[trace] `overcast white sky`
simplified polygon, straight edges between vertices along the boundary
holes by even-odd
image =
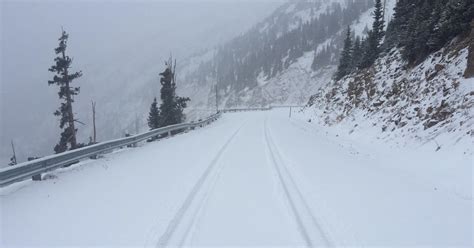
[[[171,51],[179,60],[205,48],[210,48],[243,32],[272,12],[283,1],[273,0],[222,0],[204,1],[200,0],[152,1],[4,1],[0,2],[1,18],[1,26],[0,142],[0,167],[4,165],[10,153],[9,141],[14,139],[22,160],[28,155],[41,156],[51,152],[60,132],[57,126],[57,119],[52,114],[59,105],[56,87],[48,87],[47,82],[53,75],[47,70],[53,62],[54,52],[62,25],[69,33],[70,37],[68,52],[74,59],[73,69],[84,71],[84,77],[76,81],[81,88],[81,94],[76,100],[76,113],[87,106],[93,98],[101,98],[109,92],[127,91],[126,87],[130,80],[139,78],[140,71],[144,68],[161,64]]]

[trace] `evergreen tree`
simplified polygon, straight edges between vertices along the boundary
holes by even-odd
[[[441,16],[444,6],[442,2],[444,1],[436,1],[431,12],[431,14],[428,21],[429,25],[429,36],[426,44],[428,48],[429,51],[435,51],[441,48],[441,31],[442,33],[440,22]]]
[[[49,85],[55,85],[59,86],[59,90],[58,94],[60,99],[63,100],[59,109],[53,114],[56,116],[60,116],[60,128],[63,129],[59,143],[54,148],[54,150],[57,154],[63,152],[69,149],[74,149],[78,148],[76,137],[76,132],[74,115],[72,105],[74,101],[73,97],[79,93],[80,87],[71,87],[72,81],[82,76],[82,72],[69,72],[73,59],[66,55],[66,51],[68,38],[68,34],[63,30],[60,38],[59,39],[59,46],[55,48],[55,52],[58,56],[54,59],[55,63],[48,70],[56,74],[53,79],[48,81]]]
[[[375,9],[373,14],[374,20],[372,27],[372,30],[369,30],[364,53],[363,58],[361,63],[361,67],[366,68],[371,66],[375,61],[379,55],[381,49],[380,44],[383,39],[384,35],[384,24],[383,9],[382,5],[381,0],[375,0]]]
[[[175,61],[174,66],[171,58],[166,64],[165,62],[166,67],[165,71],[159,74],[161,77],[160,82],[162,86],[160,93],[161,93],[161,100],[162,102],[159,109],[160,115],[160,126],[165,126],[177,124],[183,122],[185,118],[183,111],[187,106],[187,102],[191,100],[186,97],[180,97],[176,96],[176,92],[175,69],[176,63]]]
[[[375,39],[374,39],[372,34],[372,30],[369,30],[368,33],[367,37],[361,45],[362,49],[362,57],[360,61],[360,68],[365,68],[370,67],[373,63],[373,61],[375,61],[374,56],[376,52],[371,49],[375,46]]]
[[[155,96],[153,103],[151,105],[148,119],[147,120],[148,125],[150,129],[151,130],[156,129],[160,127],[160,112],[157,105],[157,100]]]
[[[383,39],[384,35],[384,10],[385,6],[382,6],[381,0],[376,0],[375,3],[375,9],[373,14],[374,16],[374,21],[372,27],[373,35],[377,45],[377,51],[378,49],[380,44]]]
[[[352,51],[352,68],[353,70],[357,70],[360,66],[361,62],[361,57],[362,59],[363,53],[362,42],[359,36],[357,36],[354,41],[354,43]]]
[[[395,6],[394,11],[394,18],[389,24],[387,28],[387,34],[385,42],[386,44],[386,49],[390,50],[391,49],[396,46],[400,46],[401,41],[406,40],[407,36],[407,32],[408,22],[412,12],[413,8],[412,6],[413,2],[412,0],[398,0]]]
[[[393,21],[390,23],[385,41],[385,48],[390,49],[396,46],[402,49],[402,55],[404,59],[413,65],[423,60],[432,52],[441,48],[448,42],[458,35],[470,31],[469,23],[474,19],[474,1],[470,0],[399,0],[396,5]]]
[[[444,43],[455,37],[457,35],[461,33],[466,32],[470,29],[470,23],[474,17],[474,1],[470,0],[447,0],[447,3],[444,8],[440,22],[441,35],[442,35],[441,39]]]
[[[350,27],[348,27],[347,30],[346,37],[344,41],[344,45],[339,62],[338,68],[335,77],[336,81],[347,75],[352,71],[352,40]]]
[[[407,37],[407,42],[402,54],[406,60],[410,63],[415,63],[417,60],[425,58],[430,52],[429,48],[427,44],[431,34],[434,28],[434,23],[430,17],[432,12],[432,7],[430,1],[424,1],[423,5],[417,9],[412,17],[409,22],[408,29],[409,37]]]

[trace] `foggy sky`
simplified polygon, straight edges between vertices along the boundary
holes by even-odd
[[[52,153],[52,148],[59,138],[58,118],[52,115],[59,105],[58,87],[48,86],[47,81],[54,76],[47,69],[53,64],[54,52],[62,26],[69,34],[68,54],[74,59],[72,71],[83,70],[84,76],[73,83],[82,88],[73,108],[80,120],[88,120],[85,112],[92,99],[108,99],[102,106],[116,106],[122,104],[119,99],[113,99],[114,95],[120,96],[137,88],[135,84],[141,84],[150,79],[150,75],[143,75],[162,63],[170,53],[179,59],[183,59],[196,52],[206,48],[211,48],[243,32],[272,12],[282,2],[275,0],[224,0],[216,1],[182,0],[175,1],[2,1],[0,6],[1,14],[1,36],[0,133],[0,168],[6,164],[11,153],[10,140],[15,140],[20,161],[24,161],[27,155],[42,156]],[[103,107],[101,111],[106,115],[108,109]],[[79,125],[79,129],[90,128]]]

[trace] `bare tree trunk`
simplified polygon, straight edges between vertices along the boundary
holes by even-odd
[[[11,140],[11,144],[12,148],[13,156],[11,160],[11,165],[16,165],[17,163],[17,161],[15,149],[14,145],[13,140]]]

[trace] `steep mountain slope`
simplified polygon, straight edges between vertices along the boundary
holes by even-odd
[[[336,1],[294,1],[286,3],[279,8],[268,18],[243,35],[203,55],[195,58],[196,63],[192,63],[184,67],[180,76],[183,86],[180,90],[185,95],[189,95],[193,100],[190,111],[190,116],[201,115],[207,110],[215,109],[216,101],[216,84],[218,88],[218,101],[220,107],[253,106],[259,106],[271,104],[304,104],[310,96],[325,82],[331,79],[337,65],[345,28],[349,25],[354,29],[356,35],[364,35],[372,21],[371,17],[373,1],[334,0]],[[388,0],[386,4],[386,20],[390,19],[395,1]]]
[[[457,37],[440,50],[430,55],[416,66],[411,67],[402,57],[400,48],[394,48],[388,53],[378,59],[372,67],[349,75],[338,81],[330,81],[310,98],[306,111],[311,113],[315,121],[323,125],[345,127],[348,132],[360,137],[362,133],[370,138],[378,138],[393,140],[401,145],[428,143],[434,150],[449,149],[454,145],[463,144],[461,154],[471,156],[474,152],[472,148],[474,133],[472,132],[474,124],[474,78],[468,74],[473,70],[472,60],[474,37],[474,22],[470,34],[464,34]]]

